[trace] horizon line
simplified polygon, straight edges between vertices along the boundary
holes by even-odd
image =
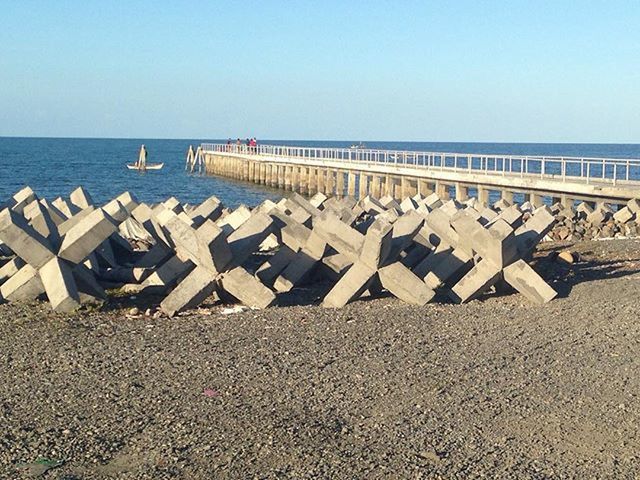
[[[449,143],[484,144],[519,144],[544,145],[640,145],[640,143],[626,142],[583,142],[567,141],[563,142],[523,141],[480,141],[474,140],[470,141],[450,140],[446,141],[440,140],[376,140],[372,139],[366,140],[342,139],[285,139],[267,138],[259,141],[263,143],[271,141],[284,142],[295,142],[299,141],[308,142],[352,142],[357,141],[361,142],[384,143],[440,143],[444,144]],[[83,136],[42,136],[0,135],[0,139],[33,139],[72,140],[76,139],[81,140],[170,140],[174,141],[187,140],[199,140],[206,144],[206,140],[221,140],[239,138],[237,137],[182,138],[168,137],[105,137]],[[240,140],[245,140],[241,136]]]

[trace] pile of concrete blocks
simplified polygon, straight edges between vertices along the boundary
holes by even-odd
[[[614,211],[607,203],[599,203],[592,205],[585,202],[581,203],[574,209],[558,204],[553,205],[551,209],[557,220],[557,224],[550,233],[551,239],[555,241],[574,241],[621,237],[637,237],[640,232],[640,199],[631,199],[627,204]]]
[[[119,289],[131,295],[156,296],[159,309],[170,317],[214,297],[224,302],[239,302],[254,308],[266,308],[276,303],[279,295],[295,296],[296,288],[311,284],[321,289],[322,305],[335,308],[364,296],[393,295],[404,302],[418,306],[440,300],[464,303],[489,292],[516,290],[535,303],[545,303],[557,294],[528,264],[535,246],[549,234],[556,221],[550,208],[512,205],[502,200],[490,209],[470,200],[462,205],[454,200],[442,201],[436,194],[406,198],[399,203],[390,197],[340,198],[318,194],[308,199],[294,192],[277,202],[267,200],[252,208],[243,205],[229,210],[214,195],[198,205],[183,204],[173,197],[155,205],[141,202],[127,192],[98,207],[84,189],[78,187],[68,198],[40,199],[28,186],[15,194],[0,212],[0,300],[10,301],[29,300],[46,295],[55,311],[73,311],[85,303],[106,301],[106,290]]]

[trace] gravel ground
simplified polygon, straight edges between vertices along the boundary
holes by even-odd
[[[636,478],[640,473],[640,327],[638,320],[640,269],[640,241],[584,242],[573,247],[583,259],[570,267],[550,260],[555,246],[546,246],[536,267],[560,292],[562,297],[542,307],[530,305],[521,295],[489,296],[462,306],[436,303],[418,309],[391,298],[358,301],[340,310],[326,310],[314,305],[285,307],[223,315],[218,307],[173,319],[126,316],[127,307],[67,316],[50,313],[47,304],[0,305],[0,478],[19,478],[42,475],[47,479],[132,478],[465,478]]]

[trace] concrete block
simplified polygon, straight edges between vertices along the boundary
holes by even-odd
[[[20,270],[7,280],[0,286],[0,297],[10,301],[21,301],[32,300],[44,293],[44,288],[37,270],[29,264],[25,264]]]
[[[450,221],[450,217],[440,209],[435,209],[426,217],[425,224],[437,238],[435,239],[430,238],[430,242],[433,244],[438,244],[441,242],[454,247],[458,246],[459,240],[459,235],[451,226]]]
[[[266,308],[275,302],[275,295],[270,289],[266,287],[255,277],[251,275],[241,267],[236,267],[222,275],[220,282],[222,287],[226,293],[228,293],[245,305],[255,308]]]
[[[359,261],[353,265],[341,278],[324,298],[322,306],[332,308],[341,308],[349,302],[360,297],[367,288],[368,284],[376,274],[376,269],[370,267]]]
[[[512,261],[517,254],[517,248],[514,231],[506,222],[499,220],[493,223],[489,228],[484,228],[465,211],[461,211],[452,217],[451,224],[459,234],[462,241],[458,247],[465,249],[469,253],[469,246],[482,257],[489,260],[499,267],[506,265]]]
[[[370,214],[375,215],[379,214],[387,210],[384,205],[383,205],[377,200],[373,196],[368,195],[360,200],[359,204],[364,211]]]
[[[442,242],[437,246],[435,250],[430,253],[415,266],[412,271],[420,278],[425,279],[426,275],[434,269],[436,265],[443,261],[453,252],[453,248],[446,243]],[[441,282],[439,279],[435,286],[430,287],[435,289]]]
[[[402,211],[399,203],[390,195],[384,195],[379,199],[379,203],[384,206],[385,209],[393,209],[397,211],[395,212],[400,212]]]
[[[326,256],[322,259],[319,266],[320,268],[319,274],[320,272],[324,277],[333,282],[337,282],[354,263],[345,255],[340,253],[334,253]]]
[[[323,239],[313,230],[305,246],[301,250],[296,253],[295,258],[291,261],[274,282],[274,288],[279,292],[287,292],[307,279],[324,255],[327,246]]]
[[[630,210],[628,206],[625,206],[618,210],[613,216],[614,220],[619,223],[624,224],[634,219],[635,213]]]
[[[141,285],[141,290],[152,287],[161,287],[163,288],[171,286],[177,279],[193,269],[194,265],[190,260],[181,259],[177,255],[173,255],[165,262],[155,270],[152,274],[147,277]],[[209,276],[213,276],[211,272],[209,272]],[[207,270],[203,266],[201,269]]]
[[[499,219],[504,221],[508,224],[515,229],[519,228],[522,224],[523,218],[523,214],[518,205],[511,205],[511,206],[504,208],[496,218],[489,222],[489,224],[498,220]]]
[[[37,196],[29,186],[25,186],[13,195],[12,199],[9,203],[12,210],[19,214],[22,214],[25,207],[29,204],[36,200],[37,200]]]
[[[458,202],[453,199],[451,199],[443,204],[438,210],[444,213],[448,216],[451,217],[457,213],[458,211],[462,209],[462,206]]]
[[[67,219],[66,215],[57,208],[51,203],[45,199],[41,199],[40,202],[43,207],[48,211],[50,216],[55,224],[55,225],[59,225]]]
[[[13,252],[24,260],[33,267],[37,269],[41,267],[51,259],[54,255],[50,242],[28,224],[23,216],[9,209],[4,209],[0,214],[0,240],[11,248]]]
[[[538,208],[532,215],[529,220],[515,231],[517,247],[519,253],[521,257],[525,257],[529,255],[537,245],[552,228],[556,220],[548,207],[544,206]]]
[[[80,186],[71,193],[69,198],[71,203],[77,207],[81,210],[93,205],[93,201],[90,195],[84,188]]]
[[[193,224],[197,227],[203,224],[207,220],[214,221],[218,220],[222,213],[222,205],[219,199],[215,196],[211,196],[190,212],[189,215],[193,222]]]
[[[97,281],[93,272],[84,265],[82,264],[77,264],[72,270],[79,295],[81,304],[90,303],[96,303],[107,299],[106,293]]]
[[[401,256],[400,262],[407,267],[413,271],[414,268],[424,260],[427,256],[431,254],[431,249],[422,244],[413,242],[415,243],[406,250],[406,255]]]
[[[498,213],[495,211],[487,207],[486,207],[480,211],[480,216],[482,220],[481,224],[482,223],[485,225],[498,217]]]
[[[142,225],[143,225],[151,218],[153,214],[153,210],[145,203],[141,203],[131,212],[131,216],[136,220]]]
[[[170,317],[181,311],[197,306],[201,303],[215,291],[215,276],[208,269],[198,266],[184,278],[160,304],[161,310]]]
[[[102,207],[102,210],[107,214],[118,224],[119,224],[126,220],[130,215],[128,211],[117,199],[113,199]]]
[[[440,198],[437,193],[433,193],[429,195],[424,199],[424,204],[431,210],[433,210],[437,208],[440,208],[443,204],[442,200]]]
[[[424,281],[427,286],[434,290],[443,286],[451,279],[471,269],[473,264],[473,257],[463,250],[458,248],[453,250],[450,254],[442,254],[433,258],[432,262],[429,266],[430,268],[424,277]]]
[[[410,211],[401,216],[393,223],[392,246],[390,257],[392,261],[404,250],[412,244],[414,238],[422,228],[425,221],[424,217],[413,210]]]
[[[53,309],[60,312],[69,312],[74,311],[80,307],[80,299],[75,280],[70,266],[64,261],[57,257],[53,257],[52,259],[39,269],[39,275],[45,291]]]
[[[378,275],[383,287],[404,302],[421,306],[429,302],[434,297],[435,292],[431,289],[419,278],[410,270],[399,262],[396,262],[378,269]]]
[[[138,207],[140,203],[134,195],[127,191],[126,191],[121,194],[115,198],[125,209],[130,216],[134,210]]]
[[[501,211],[505,210],[512,206],[511,202],[503,198],[501,198],[493,204],[493,208],[496,210]]]
[[[296,222],[292,222],[281,230],[281,240],[283,244],[287,246],[292,250],[297,251],[304,247],[312,231],[303,225]]]
[[[303,208],[309,214],[314,217],[320,215],[321,211],[315,206],[305,198],[295,192],[291,192],[293,193],[288,197],[286,205],[288,209],[292,202]]]
[[[242,265],[249,256],[258,250],[260,245],[271,232],[273,221],[269,215],[262,213],[254,214],[236,230],[227,237],[227,239],[232,255],[232,259],[227,268],[230,269]]]
[[[406,213],[410,211],[414,211],[418,208],[418,204],[414,199],[410,197],[405,197],[400,204],[400,208],[402,212]]]
[[[173,255],[170,249],[166,245],[162,244],[154,244],[134,265],[134,267],[149,268],[153,268],[162,263],[168,259],[169,255]]]
[[[95,207],[91,206],[83,210],[79,211],[74,215],[70,217],[65,221],[58,226],[58,231],[60,236],[62,237],[67,234],[67,232],[83,219],[90,214],[95,211]]]
[[[230,213],[224,217],[221,217],[216,223],[225,233],[226,235],[230,235],[231,233],[239,228],[251,217],[251,211],[245,205],[241,205]]]
[[[636,198],[637,199],[632,199],[627,202],[627,206],[629,210],[636,214],[636,217],[640,211],[640,199]]]
[[[324,193],[320,192],[317,192],[309,201],[309,203],[313,206],[317,208],[320,208],[327,199],[328,198]]]
[[[60,197],[58,197],[51,202],[54,207],[55,207],[65,215],[68,219],[72,217],[81,211],[81,209]]]
[[[295,251],[283,244],[280,249],[256,270],[256,275],[262,283],[270,285],[287,266],[294,260],[297,251]]]
[[[354,262],[357,261],[364,242],[364,236],[360,233],[330,214],[314,218],[314,225],[313,229],[323,240],[337,251],[346,255]]]
[[[58,256],[75,264],[80,263],[92,252],[107,238],[117,230],[117,228],[112,219],[101,209],[97,209],[88,215],[70,229],[65,236],[63,240],[59,251]]]
[[[49,239],[53,248],[59,243],[59,237],[57,225],[55,224],[48,211],[45,207],[41,205],[39,201],[34,201],[25,208],[23,214],[33,228],[45,238]]]
[[[531,301],[538,304],[543,304],[548,302],[557,296],[557,292],[550,286],[523,260],[519,260],[503,269],[504,278],[507,282]]]
[[[499,279],[502,270],[501,267],[487,260],[481,260],[451,289],[450,297],[455,301],[461,303],[465,303],[479,296],[494,284]]]
[[[383,218],[378,218],[368,229],[364,239],[363,245],[360,252],[359,261],[372,269],[376,269],[382,265],[388,258],[392,248],[393,238],[394,226],[388,222]]]
[[[14,257],[6,263],[0,267],[0,285],[1,285],[10,278],[18,272],[25,264],[24,260],[19,257]]]
[[[162,203],[163,206],[177,214],[183,211],[181,204],[178,199],[172,196],[168,199]]]

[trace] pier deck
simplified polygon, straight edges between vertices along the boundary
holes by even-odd
[[[498,192],[502,198],[512,201],[514,193],[524,194],[525,198],[535,205],[541,204],[545,196],[568,205],[577,200],[622,204],[640,195],[640,159],[620,159],[501,155],[486,155],[451,153],[329,148],[317,148],[263,145],[252,148],[241,145],[201,144],[206,172],[311,195],[320,192],[330,195],[351,195],[356,197],[389,195],[396,198],[402,198],[419,193],[425,195],[435,192],[445,198],[451,196],[460,201],[466,200],[473,192],[480,201],[488,203],[490,192]]]

